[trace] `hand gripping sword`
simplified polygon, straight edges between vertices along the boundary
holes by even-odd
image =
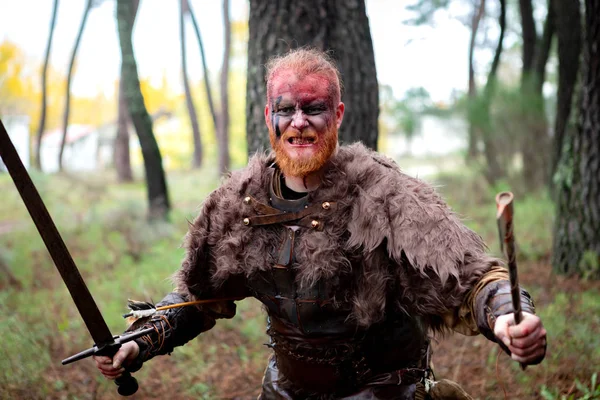
[[[0,121],[0,155],[36,226],[81,316],[95,343],[93,347],[70,357],[62,361],[63,365],[94,355],[99,355],[112,357],[124,343],[149,333],[154,329],[150,328],[127,335],[113,337],[82,277],[32,181],[23,164],[1,120]],[[114,381],[118,387],[118,393],[123,396],[128,396],[134,394],[138,388],[137,380],[127,371]]]
[[[513,205],[514,195],[510,192],[501,192],[496,195],[497,217],[498,230],[500,237],[500,247],[506,257],[508,262],[509,276],[511,288],[511,295],[514,313],[515,324],[519,324],[523,320],[521,305],[520,290],[517,269],[515,243],[513,228]],[[525,364],[521,364],[522,370],[525,370]]]

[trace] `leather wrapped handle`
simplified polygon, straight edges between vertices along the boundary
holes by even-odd
[[[114,381],[117,386],[117,392],[122,396],[130,396],[137,392],[139,385],[137,379],[133,377],[129,371],[125,369],[121,376]],[[113,358],[121,346],[123,344],[118,341],[108,346],[102,350],[97,354],[99,354]]]

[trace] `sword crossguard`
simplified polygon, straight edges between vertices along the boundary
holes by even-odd
[[[130,341],[150,333],[154,331],[154,328],[147,328],[127,335],[115,336],[113,342],[105,343],[100,345],[96,344],[92,347],[88,349],[62,360],[62,365],[66,365],[94,355],[113,356],[123,344]]]

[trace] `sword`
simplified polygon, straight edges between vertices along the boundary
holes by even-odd
[[[69,252],[38,192],[24,166],[1,120],[0,121],[0,155],[49,252],[91,336],[95,343],[93,347],[61,361],[63,365],[94,355],[113,357],[122,344],[151,332],[153,328],[121,336],[113,336],[110,331]],[[137,380],[126,370],[121,377],[115,380],[120,395],[126,396],[134,394],[138,388]]]
[[[515,322],[517,325],[523,320],[521,305],[520,292],[517,268],[516,257],[515,242],[513,228],[513,205],[514,195],[510,192],[501,192],[496,195],[497,217],[498,230],[500,237],[500,246],[501,250],[505,255],[508,262],[509,276],[511,288],[511,295]],[[521,364],[522,370],[525,370],[525,364]]]

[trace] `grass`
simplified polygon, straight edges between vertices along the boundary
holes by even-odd
[[[213,170],[174,172],[168,175],[173,209],[169,223],[148,224],[145,219],[145,188],[141,182],[117,186],[106,177],[50,176],[34,174],[33,178],[112,332],[119,333],[126,327],[121,315],[125,312],[127,298],[157,302],[173,288],[169,279],[184,255],[180,246],[189,220],[193,219],[203,198],[219,183]],[[15,286],[0,277],[0,334],[3,339],[0,354],[0,398],[50,398],[117,399],[113,385],[100,377],[89,359],[67,367],[59,366],[59,360],[91,346],[89,336],[8,175],[0,175],[0,225],[11,225],[11,233],[0,235],[0,254],[21,286]],[[519,245],[519,259],[523,281],[533,295],[548,332],[550,345],[547,361],[523,375],[515,363],[509,364],[506,379],[515,385],[510,392],[523,394],[521,398],[584,398],[586,386],[592,394],[592,375],[600,371],[600,293],[596,283],[552,276],[547,261],[551,250],[553,205],[545,193],[517,197],[515,201],[515,231]],[[257,301],[249,298],[239,303],[235,319],[219,321],[215,328],[166,357],[154,360],[137,373],[143,398],[188,398],[249,398],[257,393],[268,354],[264,315]],[[494,199],[495,192],[472,173],[436,176],[432,181],[455,211],[465,217],[465,223],[482,235],[494,253],[498,253]],[[483,398],[502,398],[495,373],[496,348],[483,340],[477,349],[464,355],[475,361],[482,359],[482,384],[472,388]]]

